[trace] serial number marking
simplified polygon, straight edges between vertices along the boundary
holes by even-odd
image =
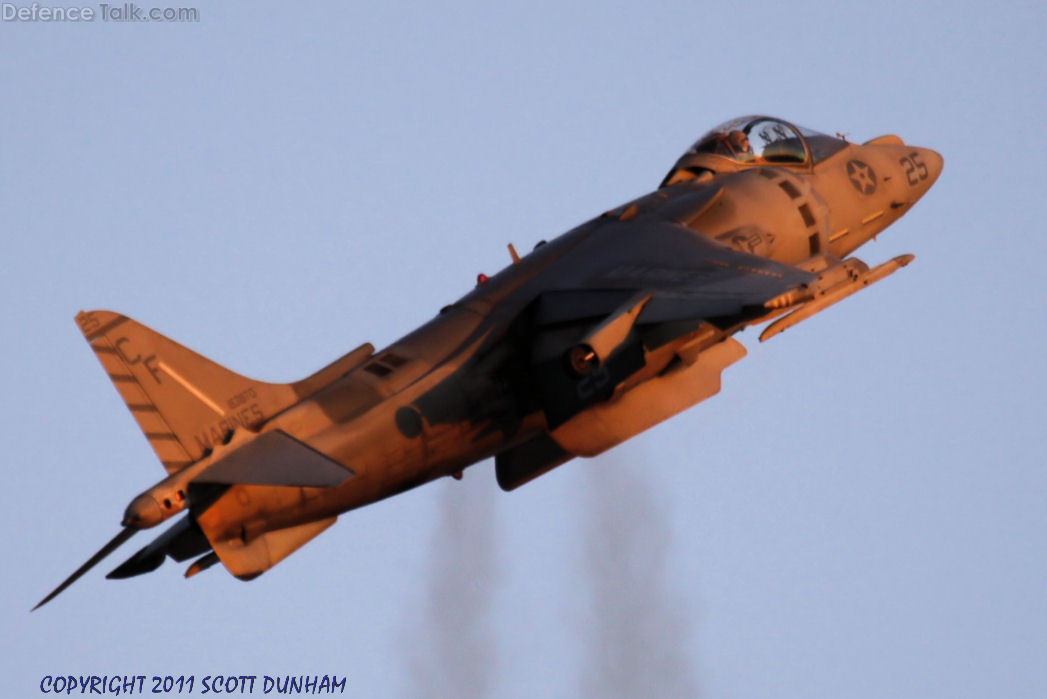
[[[257,392],[255,388],[251,387],[233,396],[226,401],[229,408],[234,409],[247,403],[251,400],[257,398]]]

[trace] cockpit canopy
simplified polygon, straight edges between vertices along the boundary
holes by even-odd
[[[701,164],[701,170],[714,169],[715,159],[708,159],[708,155],[718,156],[741,164],[764,165],[800,165],[819,162],[829,157],[846,146],[845,141],[771,117],[755,115],[731,120],[712,129],[694,144],[678,161],[663,184],[678,181],[674,176],[683,171],[693,170],[695,166]]]

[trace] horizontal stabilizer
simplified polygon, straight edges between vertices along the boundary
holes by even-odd
[[[123,579],[147,573],[159,567],[168,556],[179,562],[198,556],[211,548],[209,543],[196,523],[189,517],[184,517],[149,544],[141,549],[115,569],[106,575],[106,579]]]
[[[300,487],[336,487],[355,474],[352,470],[281,431],[276,430],[263,433],[221,459],[193,479],[193,483],[208,483]]]

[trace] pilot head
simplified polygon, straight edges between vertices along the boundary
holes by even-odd
[[[726,134],[725,143],[731,150],[731,155],[737,156],[744,155],[752,155],[752,149],[747,135],[742,130],[732,130]]]

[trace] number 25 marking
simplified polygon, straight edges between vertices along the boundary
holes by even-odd
[[[906,176],[909,186],[916,186],[919,182],[927,179],[928,173],[926,166],[920,159],[918,153],[914,151],[907,156],[901,158],[899,162],[905,169]]]

